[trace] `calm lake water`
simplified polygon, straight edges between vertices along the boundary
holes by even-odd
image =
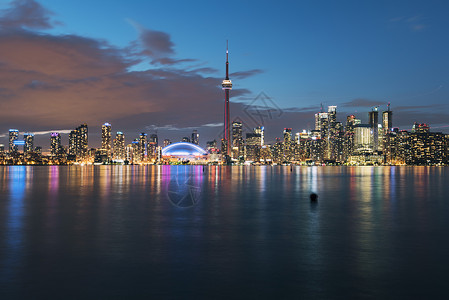
[[[0,168],[0,299],[247,299],[448,299],[449,265],[449,168],[437,167],[292,167],[270,167],[134,166],[37,167],[11,166]],[[308,200],[311,192],[319,194],[318,203],[313,204]]]

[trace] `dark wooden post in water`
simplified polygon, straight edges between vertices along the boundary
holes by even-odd
[[[317,202],[318,198],[318,195],[315,193],[311,193],[310,196],[310,201],[313,202]]]

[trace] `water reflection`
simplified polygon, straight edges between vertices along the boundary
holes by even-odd
[[[4,175],[2,185],[8,186],[6,193],[6,203],[5,211],[7,212],[2,219],[5,220],[4,233],[1,244],[4,244],[0,261],[0,280],[10,281],[15,278],[22,264],[22,260],[24,253],[24,231],[23,233],[24,211],[25,207],[24,202],[27,189],[29,189],[33,178],[28,177],[27,182],[27,171],[30,167],[20,166],[11,166],[3,169]],[[32,175],[31,170],[28,174]]]
[[[443,168],[369,167],[320,167],[246,166],[135,166],[73,166],[69,167],[0,167],[0,278],[2,286],[6,286],[17,296],[22,290],[30,299],[38,287],[58,290],[69,286],[74,298],[100,297],[98,290],[109,291],[114,297],[143,296],[162,298],[153,291],[164,291],[174,298],[186,296],[171,289],[173,282],[184,292],[200,286],[204,295],[215,299],[213,290],[237,290],[244,294],[251,292],[259,298],[274,298],[280,295],[298,295],[307,298],[332,298],[341,287],[347,287],[345,298],[364,298],[362,287],[374,298],[382,298],[377,289],[382,280],[390,282],[407,275],[405,271],[409,265],[426,268],[415,255],[424,252],[441,254],[449,249],[444,237],[449,207],[445,198],[448,192],[447,171]],[[319,195],[318,204],[311,204],[309,198],[311,191]],[[255,293],[247,283],[250,278],[257,288]],[[30,280],[36,283],[28,289],[22,289]],[[432,257],[425,260],[435,267]],[[4,282],[18,283],[10,286]],[[446,262],[441,255],[442,265]]]

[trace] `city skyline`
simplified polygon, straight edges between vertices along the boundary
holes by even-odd
[[[236,118],[251,123],[251,111],[260,108],[259,94],[270,98],[269,108],[278,109],[280,113],[248,127],[264,125],[267,129],[266,138],[272,141],[284,127],[314,129],[310,116],[319,110],[320,104],[338,106],[340,115],[361,115],[362,121],[368,123],[364,112],[372,107],[391,102],[396,113],[395,126],[408,131],[414,122],[427,122],[436,130],[448,133],[447,103],[449,92],[447,85],[447,42],[443,39],[448,20],[442,17],[447,5],[443,0],[427,4],[422,1],[407,1],[405,7],[397,3],[377,2],[377,6],[349,1],[331,13],[327,8],[335,6],[330,2],[304,5],[289,4],[298,17],[285,10],[285,4],[279,6],[289,18],[281,18],[270,5],[241,4],[235,11],[236,17],[227,27],[219,24],[223,17],[218,15],[217,4],[200,3],[189,9],[194,17],[211,13],[216,20],[209,20],[213,37],[206,31],[199,35],[190,34],[201,25],[199,21],[185,22],[185,17],[169,10],[162,4],[156,4],[149,13],[154,18],[150,21],[141,14],[147,4],[131,1],[122,12],[117,4],[108,3],[109,14],[99,14],[106,2],[90,4],[83,24],[76,19],[84,2],[62,5],[55,1],[30,1],[20,0],[0,4],[0,53],[2,58],[0,68],[2,83],[0,95],[0,134],[3,144],[10,128],[24,129],[35,134],[36,141],[45,138],[40,132],[60,132],[64,141],[73,126],[84,122],[95,128],[107,121],[133,137],[143,131],[172,139],[189,134],[196,128],[201,134],[203,142],[219,137],[223,126],[221,82],[223,51],[228,38],[232,47],[233,72],[229,76],[237,80],[230,100],[231,122]],[[261,21],[258,27],[245,28],[241,22]],[[175,29],[177,21],[190,24],[183,29]],[[356,19],[360,21],[360,28],[348,27]],[[282,33],[285,28],[292,30],[292,34]],[[297,33],[299,38],[292,43],[291,38]],[[93,25],[103,21],[106,27]],[[270,28],[282,32],[277,36]],[[278,43],[284,36],[285,46]],[[154,10],[163,13],[155,17]],[[311,26],[305,31],[302,25]]]
[[[133,140],[137,138],[142,134],[149,136],[155,136],[160,140],[159,145],[163,147],[165,140],[172,143],[181,142],[190,142],[206,148],[208,143],[215,140],[217,144],[217,149],[221,147],[221,139],[223,136],[223,127],[216,137],[210,139],[204,138],[197,128],[185,128],[190,132],[185,134],[177,131],[177,135],[173,140],[164,135],[158,134],[158,130],[153,128],[145,128],[148,130],[142,130],[136,135],[124,131],[119,128],[113,129],[113,124],[106,122],[93,128],[89,125],[89,135],[88,148],[105,149],[105,145],[109,145],[108,153],[114,147],[113,142],[113,136],[120,134],[126,136],[125,144],[131,144]],[[356,120],[363,125],[369,125],[374,129],[373,124],[372,115],[374,111],[382,113],[377,118],[376,124],[384,126],[386,121],[382,119],[384,114],[388,112],[389,117],[386,123],[388,128],[394,128],[398,131],[412,131],[415,124],[426,124],[434,132],[445,132],[438,128],[434,128],[431,123],[425,120],[420,120],[423,122],[414,122],[407,128],[400,128],[395,125],[392,120],[392,116],[393,111],[389,102],[384,110],[379,110],[379,105],[371,107],[371,110],[367,110],[356,115],[344,115],[338,111],[338,107],[334,105],[328,106],[328,110],[332,110],[334,114],[334,122],[344,124],[350,117]],[[73,129],[59,131],[57,130],[38,132],[34,132],[27,130],[21,131],[20,129],[10,128],[7,134],[0,135],[0,145],[4,145],[6,150],[9,143],[10,132],[14,131],[15,135],[20,142],[20,146],[26,146],[26,142],[27,136],[32,135],[34,140],[37,135],[41,136],[40,141],[45,141],[42,145],[38,143],[34,142],[35,145],[42,146],[42,151],[51,153],[52,144],[51,139],[57,132],[61,146],[66,146],[69,151],[71,143],[70,141],[72,133],[81,127]],[[262,144],[271,145],[276,143],[276,140],[283,138],[282,130],[274,133],[274,138],[267,138],[267,132],[273,133],[273,129],[261,125],[251,127],[252,120],[248,119],[249,123],[243,122],[241,119],[237,118],[231,121],[230,129],[233,130],[234,123],[240,123],[240,135],[251,133],[258,128],[263,128],[264,135]],[[328,118],[328,113],[321,104],[321,110],[314,113],[310,113],[309,123],[314,125],[308,128],[291,127],[283,127],[283,130],[287,128],[291,130],[293,135],[305,132],[310,133],[314,131],[318,127],[317,120],[318,115],[322,113]],[[236,148],[234,133],[231,131],[231,144]],[[108,142],[104,143],[104,136],[107,136]],[[88,124],[84,123],[79,126],[87,126]],[[395,113],[395,119],[399,116]],[[107,134],[104,132],[107,127]],[[371,131],[375,135],[374,130]]]

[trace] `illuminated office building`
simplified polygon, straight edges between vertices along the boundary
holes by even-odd
[[[406,163],[414,165],[440,165],[447,161],[447,151],[446,138],[444,134],[440,132],[430,132],[430,127],[426,124],[415,123],[413,126],[412,133],[409,134],[410,153],[408,162]]]
[[[254,129],[254,133],[259,134],[260,136],[260,145],[263,146],[264,144],[264,128],[263,126],[259,126],[255,128]]]
[[[19,130],[15,129],[10,129],[9,132],[9,152],[12,153],[18,152],[18,146],[14,143],[17,139],[18,141],[19,134]]]
[[[253,132],[251,133],[247,133],[246,136],[246,143],[245,147],[246,151],[245,156],[245,160],[248,161],[258,162],[260,159],[261,138],[261,137],[260,133]]]
[[[372,140],[373,138],[372,133],[372,129],[371,125],[367,124],[357,124],[354,128],[354,151],[357,152],[371,152],[373,151],[372,146]]]
[[[232,124],[232,142],[233,146],[232,153],[232,158],[237,159],[244,156],[244,150],[243,129],[243,125],[242,123],[238,121],[234,121]]]

